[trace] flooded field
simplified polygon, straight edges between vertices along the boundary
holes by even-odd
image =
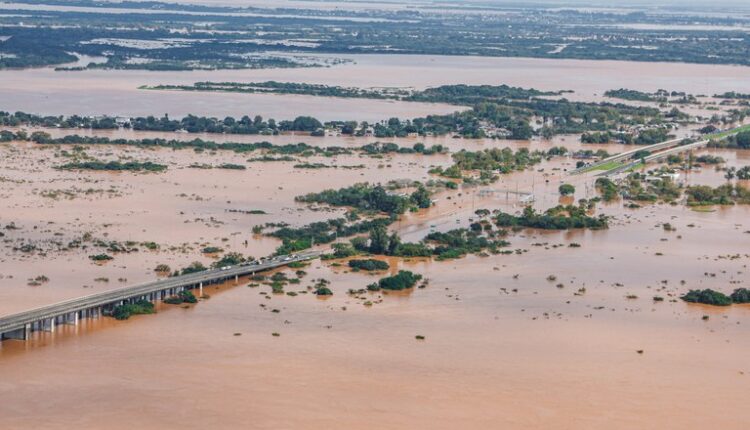
[[[623,429],[637,422],[631,415],[648,405],[655,428],[710,393],[716,413],[710,420],[721,420],[745,390],[743,353],[749,346],[742,334],[750,309],[741,306],[716,310],[675,302],[651,303],[656,292],[674,297],[687,288],[724,287],[745,278],[749,210],[740,207],[699,214],[681,207],[657,206],[630,211],[617,204],[602,208],[618,220],[608,232],[520,233],[510,238],[513,248],[529,249],[524,255],[467,258],[450,262],[397,262],[430,278],[430,287],[407,295],[383,294],[382,302],[368,308],[344,292],[371,283],[371,276],[347,273],[326,263],[314,262],[307,276],[331,279],[335,294],[331,299],[257,295],[267,287],[227,286],[193,309],[162,309],[157,316],[136,317],[124,323],[104,319],[51,335],[38,333],[35,342],[2,344],[2,366],[8,373],[0,385],[17,393],[3,407],[14,424],[37,422],[45,427],[90,426],[103,417],[150,429],[176,422],[185,427],[227,426],[332,428],[341,426],[401,428],[405,425],[451,428],[461,422],[478,429],[494,422],[533,428],[566,419],[577,427],[594,428],[606,422]],[[85,252],[55,252],[31,258],[5,248],[1,310],[6,313],[120,285],[154,279],[153,267],[163,262],[177,268],[195,260],[211,261],[199,253],[200,244],[218,244],[253,256],[271,253],[278,242],[251,235],[250,227],[270,219],[302,224],[331,216],[303,209],[292,197],[331,186],[403,178],[426,180],[425,165],[449,165],[449,156],[396,156],[393,160],[337,159],[337,164],[366,164],[362,170],[327,169],[325,174],[293,168],[290,163],[251,163],[248,172],[204,171],[185,168],[198,157],[191,151],[148,151],[101,146],[88,151],[92,156],[123,155],[169,163],[167,174],[54,172],[54,152],[25,144],[5,145],[2,224],[14,223],[19,229],[6,233],[6,238],[71,239],[86,232],[113,240],[156,241],[162,250],[122,255],[102,267],[87,260]],[[466,223],[476,207],[514,208],[501,191],[488,198],[474,188],[448,200],[443,195],[429,212],[411,216],[398,225],[405,240],[418,240],[432,228],[447,229]],[[528,172],[506,176],[493,188],[533,187],[540,207],[555,205],[560,175]],[[39,196],[45,190],[75,187],[115,190],[115,196],[85,195],[66,200]],[[37,416],[34,406],[40,390],[54,394],[48,418]],[[200,162],[243,162],[237,155],[200,155]],[[92,414],[114,398],[121,407],[114,413]],[[719,182],[720,175],[708,170],[689,180]],[[27,279],[42,274],[50,278],[48,285],[27,287]],[[236,215],[226,209],[262,209],[270,215]],[[665,233],[657,224],[671,222],[678,233]],[[581,249],[553,248],[552,244],[581,243]],[[565,160],[543,167],[547,171],[573,163]],[[81,396],[65,399],[73,383]],[[272,314],[258,306],[263,303],[282,312]],[[173,394],[183,392],[186,398],[174,405]],[[622,406],[602,412],[603,405],[614,402]],[[565,288],[545,279],[553,273]],[[731,160],[733,151],[713,151]],[[427,337],[422,343],[413,339],[418,333]],[[140,419],[124,419],[138,410]],[[209,381],[216,391],[201,390]],[[728,429],[737,421],[723,418]],[[88,375],[82,382],[76,368]]]
[[[434,428],[607,429],[747,429],[750,415],[745,406],[749,383],[749,306],[711,307],[684,303],[678,297],[691,289],[711,288],[726,292],[747,285],[750,256],[750,207],[741,205],[693,210],[683,204],[645,204],[636,210],[620,199],[597,205],[596,212],[614,217],[608,230],[553,232],[522,230],[508,234],[510,254],[442,261],[388,258],[391,274],[403,268],[424,275],[429,285],[406,292],[346,293],[370,285],[379,276],[352,272],[340,261],[313,261],[297,284],[285,287],[298,295],[277,294],[248,278],[206,288],[209,298],[190,306],[158,305],[156,315],[135,316],[126,321],[104,318],[58,328],[55,334],[37,332],[29,342],[7,341],[0,344],[0,428],[125,428],[380,429]],[[256,257],[271,254],[281,242],[252,232],[253,226],[278,221],[298,226],[343,215],[344,211],[295,203],[295,196],[359,183],[409,179],[427,181],[429,168],[451,166],[451,154],[420,154],[313,156],[300,161],[339,167],[304,169],[296,161],[248,162],[259,154],[105,146],[40,145],[16,141],[0,145],[0,315],[158,278],[153,269],[163,263],[176,270],[198,260],[207,265],[215,260],[201,251],[210,245]],[[280,118],[313,113],[322,119],[376,119],[451,111],[452,106],[304,97],[138,91],[138,85],[206,80],[289,80],[339,85],[423,87],[449,83],[500,83],[545,89],[573,89],[580,98],[598,99],[604,90],[623,87],[652,91],[661,88],[708,94],[732,90],[750,92],[750,76],[744,68],[688,65],[434,57],[356,57],[356,64],[325,69],[158,73],[113,71],[61,73],[45,70],[0,72],[0,109],[52,113],[261,115]],[[477,209],[522,210],[517,193],[532,193],[537,210],[596,196],[594,174],[568,176],[578,160],[557,156],[527,170],[504,175],[495,184],[438,191],[432,208],[408,214],[390,227],[406,241],[419,241],[428,233],[469,226]],[[620,145],[582,145],[577,136],[560,136],[548,141],[507,141],[443,137],[387,139],[290,135],[264,137],[121,131],[44,130],[55,136],[74,134],[135,138],[156,137],[242,142],[307,143],[311,145],[356,147],[379,140],[406,146],[443,144],[452,152],[497,147],[548,149],[552,146],[621,152]],[[56,169],[75,150],[95,159],[152,161],[167,165],[167,171],[158,173],[68,171]],[[157,244],[157,249],[115,254],[113,260],[99,265],[90,259],[97,240]],[[678,178],[682,185],[725,183],[724,172],[707,165]],[[705,148],[697,153],[724,157],[727,167],[750,166],[750,151]],[[319,278],[329,279],[333,297],[313,296],[309,287]],[[190,168],[194,164],[243,164],[247,170]],[[557,188],[564,182],[576,185],[576,195],[561,199]],[[88,237],[86,249],[65,246]]]

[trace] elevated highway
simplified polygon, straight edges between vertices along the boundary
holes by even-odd
[[[634,155],[641,151],[658,151],[663,149],[675,147],[681,143],[686,138],[682,138],[678,139],[674,139],[651,145],[638,146],[634,149],[608,157],[602,159],[593,163],[584,166],[571,171],[570,174],[579,174],[592,171],[611,164],[631,160]]]
[[[670,155],[676,155],[680,153],[698,149],[707,145],[711,141],[708,139],[686,145],[678,146],[653,154],[647,156],[637,160],[633,160],[629,163],[625,163],[610,170],[602,172],[597,176],[612,176],[632,169],[644,163],[649,164],[647,163],[662,161],[666,159]]]
[[[608,157],[570,172],[572,175],[601,170],[596,176],[612,176],[624,172],[629,171],[643,163],[656,162],[661,161],[670,155],[675,155],[680,153],[702,148],[706,146],[713,140],[721,140],[744,131],[750,131],[750,125],[744,125],[729,130],[704,136],[701,140],[692,143],[682,144],[686,139],[674,139],[656,144],[645,146],[639,146],[632,150]],[[647,151],[651,154],[634,160],[633,156],[642,151]]]
[[[201,294],[204,285],[221,282],[285,266],[293,262],[307,261],[319,257],[320,252],[311,251],[293,255],[276,257],[256,262],[251,262],[162,279],[152,282],[124,287],[72,299],[6,316],[0,316],[0,340],[9,339],[26,340],[32,331],[54,331],[56,324],[77,324],[81,318],[96,318],[119,305],[140,300],[154,301],[163,299],[189,289],[198,289]]]

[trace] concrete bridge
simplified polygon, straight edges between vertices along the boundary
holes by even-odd
[[[278,257],[179,276],[166,278],[143,284],[125,287],[94,294],[49,305],[10,315],[0,317],[0,340],[11,339],[27,340],[33,331],[47,331],[54,332],[56,324],[77,324],[81,318],[97,318],[120,305],[140,300],[157,301],[190,289],[198,289],[202,296],[204,285],[221,282],[232,279],[236,280],[240,277],[285,266],[293,262],[307,261],[319,257],[320,252],[312,251],[298,254]]]

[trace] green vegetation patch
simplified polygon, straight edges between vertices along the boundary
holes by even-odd
[[[563,230],[583,228],[595,230],[604,229],[608,228],[608,217],[604,215],[596,217],[589,216],[587,213],[588,208],[583,206],[562,205],[549,209],[543,213],[537,213],[532,206],[525,207],[520,217],[502,212],[496,216],[495,221],[496,225],[500,227],[518,227],[535,228],[549,230]]]
[[[369,291],[389,290],[398,291],[414,287],[418,281],[422,279],[422,275],[407,271],[402,270],[396,275],[383,278],[377,282],[368,286]]]
[[[745,288],[741,288],[734,290],[730,297],[734,303],[741,304],[750,303],[750,290]]]
[[[144,162],[130,161],[126,162],[114,161],[104,161],[95,160],[91,161],[79,161],[67,163],[56,167],[61,170],[81,170],[104,171],[133,171],[138,172],[142,171],[153,172],[162,172],[168,169],[166,165],[150,162]]]
[[[355,259],[348,262],[349,267],[356,270],[373,271],[380,271],[389,269],[390,267],[388,263],[384,261],[373,259],[363,259],[359,260]]]
[[[352,186],[336,190],[332,189],[296,197],[295,201],[306,203],[322,203],[339,207],[345,206],[367,211],[378,211],[393,215],[402,214],[411,207],[428,207],[432,204],[429,199],[429,194],[424,187],[420,187],[410,196],[404,196],[391,193],[381,185],[371,185],[367,183],[360,183]]]
[[[145,300],[139,300],[135,302],[116,306],[111,312],[111,316],[119,320],[127,320],[131,315],[148,314],[152,314],[156,312],[153,303]]]
[[[189,274],[196,273],[208,270],[208,268],[204,266],[201,262],[193,262],[188,266],[180,270],[175,271],[174,276],[186,275]]]
[[[715,188],[708,186],[698,185],[687,187],[684,193],[688,196],[687,203],[690,206],[721,205],[746,204],[750,204],[750,189],[738,184],[725,184]]]
[[[702,290],[691,290],[680,298],[683,300],[692,303],[698,303],[719,306],[728,306],[732,304],[732,299],[724,294],[720,292],[709,289]]]
[[[174,305],[186,303],[194,304],[198,301],[196,297],[191,291],[185,290],[176,295],[165,298],[163,302],[167,304],[174,304]]]

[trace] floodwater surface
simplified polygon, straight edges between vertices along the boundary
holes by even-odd
[[[323,120],[353,120],[375,122],[393,117],[412,118],[433,114],[443,114],[463,109],[455,105],[284,95],[139,90],[140,85],[179,84],[187,85],[203,81],[226,82],[259,82],[263,81],[300,82],[363,88],[389,87],[422,89],[445,84],[503,84],[551,91],[572,90],[566,97],[586,101],[600,100],[603,93],[611,89],[625,88],[647,91],[662,89],[710,96],[728,91],[750,93],[750,69],[746,67],[667,63],[646,63],[607,61],[401,55],[332,55],[326,57],[351,59],[355,63],[319,68],[163,72],[108,70],[57,72],[49,68],[30,70],[0,70],[0,109],[41,114],[143,116],[147,115],[180,117],[189,114],[223,117],[261,114],[264,118],[289,119],[302,115],[311,115]]]
[[[315,261],[304,268],[279,270],[301,280],[279,295],[249,279],[206,287],[206,298],[191,306],[158,305],[157,313],[119,321],[103,318],[34,335],[29,342],[5,341],[0,346],[0,428],[289,429],[634,429],[746,429],[750,424],[747,402],[750,306],[712,307],[688,304],[678,298],[690,289],[713,288],[727,293],[747,285],[750,235],[750,206],[710,207],[696,212],[680,202],[630,208],[626,202],[598,203],[596,212],[614,217],[608,230],[555,232],[524,230],[508,233],[510,255],[471,256],[451,261],[388,258],[391,274],[403,268],[424,275],[428,285],[401,293],[357,292],[386,274],[351,273],[345,261]],[[252,162],[261,152],[245,154],[114,146],[42,146],[23,141],[0,144],[0,315],[157,278],[154,268],[163,263],[176,270],[198,260],[208,266],[216,257],[201,253],[209,245],[255,257],[271,254],[280,241],[251,232],[254,226],[276,221],[296,226],[343,216],[343,210],[295,202],[295,196],[365,182],[436,179],[427,170],[451,165],[451,154],[313,157],[281,162]],[[750,80],[744,68],[598,62],[439,58],[435,65],[421,57],[360,57],[355,65],[327,69],[153,74],[142,72],[0,72],[1,109],[59,113],[62,106],[111,114],[180,112],[214,114],[269,113],[253,106],[257,96],[189,93],[137,91],[140,84],[270,78],[362,86],[426,86],[447,83],[504,83],[544,89],[575,89],[585,99],[617,86],[653,90],[659,87],[708,94],[730,90],[750,92]],[[569,177],[577,159],[556,156],[528,170],[505,175],[491,185],[436,191],[434,207],[407,215],[390,227],[406,241],[419,241],[428,233],[469,226],[481,208],[517,213],[523,208],[516,193],[532,193],[537,210],[596,196],[594,173]],[[49,130],[53,135],[90,134],[133,138],[144,137],[285,143],[356,147],[378,139],[335,136],[229,136],[110,131]],[[549,141],[510,141],[439,138],[384,139],[402,146],[444,144],[451,152],[496,147],[547,149],[554,145],[621,152],[619,145],[582,145],[575,136],[561,136]],[[97,159],[153,161],[169,166],[164,173],[59,171],[72,152]],[[679,176],[680,185],[725,183],[724,173],[709,165]],[[118,252],[104,265],[89,259],[111,241],[136,244],[138,252]],[[727,168],[750,165],[750,152],[722,149],[696,151],[725,158]],[[266,96],[278,115],[296,115],[295,97]],[[390,114],[389,108],[422,109],[414,104],[373,105],[354,99],[351,106],[373,106],[368,116]],[[310,99],[321,116],[336,116],[338,99]],[[334,296],[321,299],[310,292],[319,278],[328,279]],[[225,163],[246,165],[246,170],[190,168],[195,163],[215,166]],[[557,189],[563,181],[577,186],[574,198],[561,199]],[[319,163],[339,168],[304,169],[300,162]],[[139,244],[157,243],[153,251]]]

